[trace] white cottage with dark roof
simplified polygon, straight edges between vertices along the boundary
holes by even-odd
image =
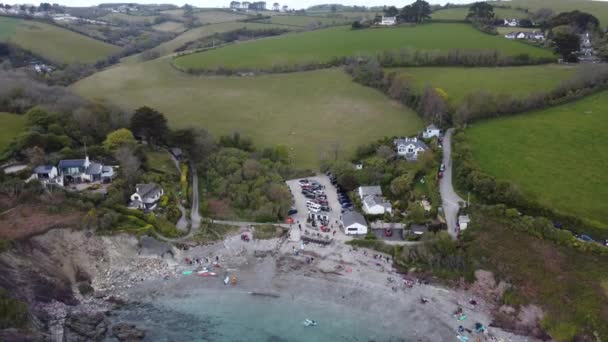
[[[135,193],[131,195],[130,199],[129,208],[135,209],[148,210],[153,210],[156,208],[157,204],[161,197],[164,193],[163,189],[158,185],[154,183],[150,183],[146,184],[137,184]]]
[[[393,140],[396,151],[398,155],[404,157],[408,160],[417,160],[418,156],[428,150],[429,148],[425,143],[416,137],[410,138],[406,137]]]

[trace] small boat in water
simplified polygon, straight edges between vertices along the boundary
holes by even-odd
[[[305,319],[303,322],[304,325],[309,327],[316,326],[317,326],[317,322],[314,320],[309,319]]]

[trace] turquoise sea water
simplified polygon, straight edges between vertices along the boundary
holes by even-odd
[[[113,320],[130,322],[146,330],[146,341],[307,341],[389,341],[412,340],[408,338],[403,338],[405,332],[385,327],[381,320],[365,312],[356,312],[345,306],[319,302],[314,299],[261,297],[248,294],[221,290],[219,291],[205,291],[198,294],[181,297],[160,297],[155,299],[153,303],[131,305],[123,310],[114,313]],[[315,327],[306,327],[302,322],[307,318],[313,319],[320,323]]]

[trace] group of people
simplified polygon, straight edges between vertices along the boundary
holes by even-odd
[[[186,257],[185,259],[184,257],[184,262],[188,265],[202,265],[206,264],[207,265],[211,263],[211,261],[209,257],[201,258],[197,257],[191,258]],[[218,264],[219,262],[219,256],[215,256],[215,259],[214,264]]]

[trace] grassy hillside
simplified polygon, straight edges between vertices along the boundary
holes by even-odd
[[[157,51],[162,55],[167,55],[173,53],[174,50],[189,42],[202,38],[210,36],[216,33],[219,33],[231,31],[242,28],[246,28],[254,30],[273,28],[277,27],[290,29],[286,26],[271,25],[262,23],[242,22],[228,22],[226,23],[222,23],[207,25],[196,28],[186,31],[175,38],[152,49],[153,51]],[[137,60],[137,57],[131,56],[126,60]]]
[[[432,13],[432,18],[440,20],[461,20],[465,19],[468,13],[468,7],[459,7],[455,8],[442,9]],[[494,8],[494,12],[497,18],[505,19],[506,18],[516,18],[520,19],[528,17],[528,14],[523,11],[514,9],[498,8]]]
[[[119,47],[75,33],[71,31],[49,24],[38,22],[5,17],[0,17],[0,41],[10,41],[23,48],[59,64],[80,62],[78,63],[91,63],[104,58],[120,50]]]
[[[497,49],[508,55],[527,53],[534,56],[545,57],[552,57],[552,52],[513,41],[479,32],[467,24],[429,24],[409,27],[357,30],[352,30],[348,27],[341,27],[291,34],[233,45],[218,49],[175,58],[175,66],[186,69],[214,69],[219,66],[230,68],[270,68],[274,65],[278,65],[328,61],[334,57],[352,56],[358,54],[371,54],[387,50],[403,48],[412,48],[430,50],[448,50],[453,48],[468,49]]]
[[[467,130],[466,137],[470,141],[474,157],[482,168],[495,177],[513,182],[525,193],[545,205],[553,207],[560,211],[599,221],[608,224],[608,213],[605,209],[608,202],[608,173],[608,142],[605,138],[608,127],[608,92],[603,92],[576,102],[532,113],[480,123]]]
[[[390,69],[406,76],[419,91],[423,91],[425,87],[430,86],[441,88],[447,92],[451,103],[456,104],[469,94],[478,91],[484,91],[499,94],[505,94],[522,97],[537,92],[551,90],[562,81],[571,77],[578,67],[554,64],[556,65],[548,65],[513,67],[487,68],[486,67],[474,68],[444,67],[402,68]]]
[[[412,134],[422,128],[422,122],[414,112],[395,102],[389,100],[379,92],[356,84],[341,70],[337,69],[246,78],[234,77],[201,78],[181,73],[170,66],[166,58],[149,62],[117,66],[96,74],[75,84],[73,89],[78,93],[91,98],[103,97],[124,108],[131,109],[144,105],[158,109],[166,114],[172,127],[206,127],[216,135],[229,134],[237,130],[252,137],[256,143],[262,146],[287,145],[296,164],[301,167],[317,167],[320,157],[337,148],[344,153],[352,153],[357,146],[385,136]]]
[[[286,15],[277,15],[269,19],[261,21],[266,23],[275,24],[288,25],[302,27],[306,27],[312,25],[336,25],[345,24],[350,22],[353,20],[346,18],[336,18],[316,16],[308,16]]]
[[[21,115],[0,112],[0,157],[14,137],[18,136],[21,131],[25,128],[25,117]]]
[[[123,21],[125,22],[139,24],[150,23],[150,24],[154,23],[155,16],[144,16],[132,15],[121,13],[110,13],[103,16],[98,19],[100,19],[112,23]]]
[[[183,23],[179,22],[171,21],[167,21],[153,26],[152,27],[153,29],[159,31],[165,32],[180,33],[186,30],[186,29]]]
[[[531,11],[536,11],[541,8],[548,8],[552,9],[557,13],[568,11],[578,10],[592,14],[599,19],[602,27],[606,27],[608,24],[608,2],[603,1],[585,0],[510,0],[509,5],[514,8],[519,7],[528,9]]]
[[[204,24],[210,24],[240,20],[249,18],[247,15],[232,12],[215,10],[204,10],[206,11],[195,12],[194,15],[196,17]]]

